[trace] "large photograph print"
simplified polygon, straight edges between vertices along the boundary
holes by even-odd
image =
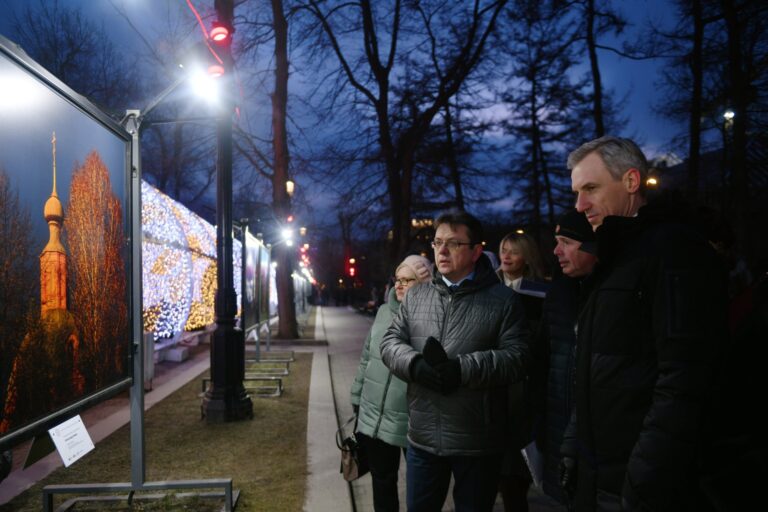
[[[118,126],[18,53],[0,38],[0,429],[0,440],[42,419],[54,417],[57,411],[130,377],[129,264],[126,163],[128,140]]]
[[[259,321],[259,298],[258,294],[260,249],[261,245],[255,237],[249,233],[247,229],[243,229],[243,251],[244,255],[243,278],[242,309],[241,314],[243,331],[247,333],[258,325]]]

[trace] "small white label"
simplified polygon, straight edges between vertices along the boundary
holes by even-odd
[[[48,431],[51,438],[65,466],[68,467],[73,463],[89,452],[94,449],[94,445],[90,437],[80,416],[78,415],[64,422]]]

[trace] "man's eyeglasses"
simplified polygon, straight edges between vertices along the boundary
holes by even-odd
[[[457,251],[460,247],[465,245],[469,246],[476,245],[471,242],[462,242],[455,240],[449,240],[445,241],[440,239],[434,239],[431,244],[434,249],[439,250],[445,245],[449,251],[453,252]]]
[[[414,278],[395,278],[394,282],[395,282],[396,285],[406,286],[417,280]]]

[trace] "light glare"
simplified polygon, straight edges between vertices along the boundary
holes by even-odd
[[[218,82],[215,78],[201,70],[197,70],[191,74],[189,80],[193,92],[199,97],[211,103],[217,102],[219,97],[219,87]]]

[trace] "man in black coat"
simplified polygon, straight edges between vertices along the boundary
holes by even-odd
[[[556,245],[554,251],[563,274],[555,278],[544,301],[542,317],[536,343],[534,356],[539,368],[535,375],[546,383],[542,386],[536,385],[536,389],[543,388],[543,419],[535,423],[537,444],[543,452],[544,459],[543,488],[545,493],[563,503],[567,501],[560,484],[558,469],[563,434],[575,404],[573,396],[576,343],[575,325],[579,310],[582,282],[592,271],[596,262],[594,233],[585,216],[575,210],[571,210],[559,219],[555,232]]]
[[[644,189],[648,166],[645,156],[633,141],[612,137],[601,137],[582,146],[569,155],[568,161],[577,210],[583,213],[596,232],[599,262],[589,280],[590,294],[577,321],[576,407],[562,447],[565,486],[575,491],[575,504],[578,511],[661,510],[680,511],[707,510],[699,485],[699,470],[707,438],[703,435],[718,353],[727,340],[725,309],[726,293],[724,273],[715,252],[696,231],[674,220],[669,210],[646,202]]]

